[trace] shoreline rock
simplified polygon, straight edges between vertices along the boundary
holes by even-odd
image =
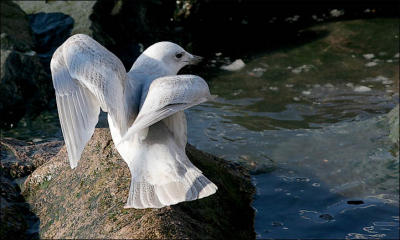
[[[29,115],[33,115],[47,108],[54,94],[52,88],[50,75],[45,72],[35,52],[33,51],[34,45],[30,27],[27,16],[17,4],[7,1],[1,1],[1,65],[0,94],[0,114],[2,117],[0,121],[0,127],[7,128],[19,121],[25,114]]]
[[[52,158],[36,168],[25,180],[23,194],[32,211],[40,220],[39,238],[138,238],[142,239],[155,238],[180,238],[247,239],[255,239],[254,224],[254,209],[250,206],[256,189],[251,183],[250,176],[244,168],[200,151],[190,145],[186,147],[187,155],[196,166],[219,187],[217,193],[209,197],[195,201],[187,202],[159,209],[123,209],[129,191],[130,174],[125,162],[121,159],[114,146],[108,129],[97,129],[83,152],[82,158],[77,168],[73,170],[69,167],[65,146]]]

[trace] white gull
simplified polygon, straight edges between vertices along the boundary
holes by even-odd
[[[71,168],[76,168],[85,146],[93,134],[101,108],[107,115],[112,138],[118,151],[129,167],[131,174],[131,183],[126,208],[158,208],[205,197],[215,193],[218,187],[204,176],[201,171],[192,164],[184,152],[187,141],[187,124],[183,110],[206,101],[212,99],[207,83],[200,77],[192,75],[177,75],[178,71],[186,65],[196,63],[201,59],[189,53],[176,44],[169,42],[159,42],[146,49],[138,58],[128,73],[117,57],[89,36],[82,34],[77,34],[66,40],[55,52],[51,61],[51,69],[59,116]]]

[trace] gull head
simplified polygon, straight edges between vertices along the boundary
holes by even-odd
[[[189,53],[183,49],[183,48],[176,44],[171,42],[163,41],[164,42],[159,42],[152,45],[145,50],[142,55],[157,61],[162,64],[164,68],[168,71],[168,74],[176,75],[180,69],[187,65],[195,64],[199,63],[202,59],[202,57],[196,56]]]

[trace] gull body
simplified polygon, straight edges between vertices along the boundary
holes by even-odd
[[[217,187],[209,180],[190,162],[185,153],[185,148],[187,141],[187,125],[183,110],[212,98],[206,83],[202,78],[192,75],[177,75],[178,71],[184,66],[198,62],[200,58],[192,55],[176,44],[169,42],[160,42],[152,45],[141,54],[128,73],[117,57],[87,35],[77,34],[66,40],[55,52],[51,61],[51,68],[61,126],[66,145],[71,168],[76,167],[86,144],[90,139],[97,123],[100,109],[108,113],[108,119],[111,135],[118,151],[130,169],[131,175],[130,189],[126,208],[158,208],[175,204],[180,202],[193,200],[208,196],[216,192]]]

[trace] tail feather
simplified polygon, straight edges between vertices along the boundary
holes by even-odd
[[[214,184],[198,171],[197,174],[188,174],[184,181],[178,181],[160,185],[153,185],[147,182],[139,182],[131,181],[130,191],[127,203],[124,208],[135,208],[139,209],[148,208],[159,208],[180,203],[178,202],[190,201],[203,198],[214,194],[217,190],[217,186]]]
[[[195,200],[209,196],[213,194],[217,191],[217,186],[204,176],[201,171],[194,166],[189,160],[181,146],[177,145],[174,138],[167,128],[164,123],[160,122],[151,127],[145,141],[136,141],[137,145],[133,149],[128,165],[131,171],[132,176],[128,200],[125,208],[159,208],[179,203],[179,202]]]

